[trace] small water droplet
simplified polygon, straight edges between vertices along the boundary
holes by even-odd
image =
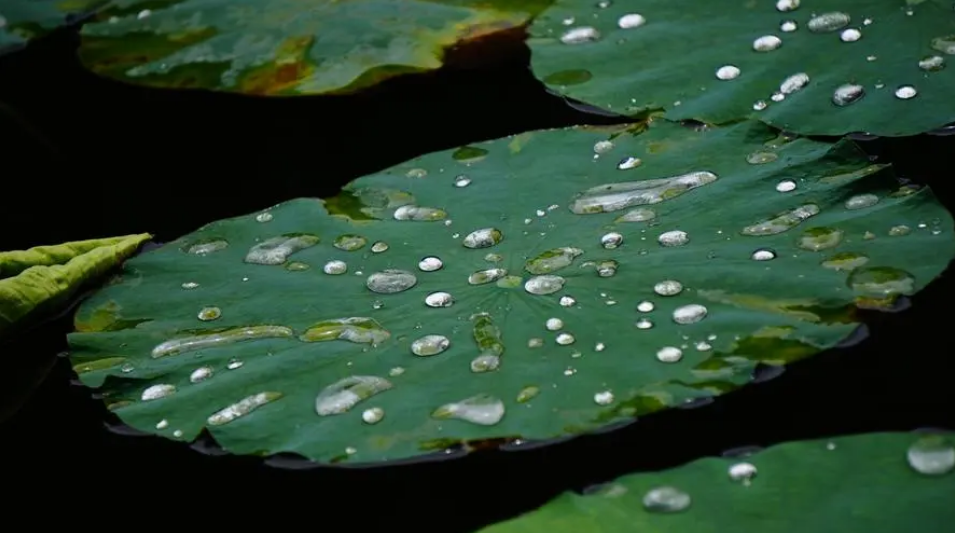
[[[798,25],[795,21],[791,20],[785,20],[780,25],[780,30],[787,33],[796,31],[798,29]]]
[[[636,327],[641,330],[650,329],[653,327],[653,323],[651,320],[644,318],[640,318],[635,324]]]
[[[658,241],[661,245],[669,247],[680,246],[687,244],[689,241],[688,233],[680,230],[674,230],[672,231],[665,232],[658,236]]]
[[[191,290],[196,288],[199,287],[199,284],[195,282],[185,282],[181,284],[181,289]]]
[[[337,275],[344,274],[347,270],[347,265],[344,261],[338,260],[333,260],[328,262],[323,266],[323,270],[325,274],[333,275]]]
[[[183,435],[183,431],[178,429],[173,432],[173,436],[176,438],[181,438]]]
[[[903,236],[907,235],[911,232],[911,228],[906,225],[898,225],[891,227],[888,233],[891,236]]]
[[[776,258],[776,254],[773,250],[767,249],[758,249],[751,254],[751,259],[757,261],[768,261]]]
[[[663,296],[674,296],[683,291],[683,287],[681,282],[674,280],[664,280],[655,284],[653,289],[656,294]]]
[[[597,342],[595,345],[594,350],[597,352],[601,352],[605,350],[606,349],[606,345],[602,342]]]
[[[665,363],[675,363],[680,361],[683,356],[682,350],[676,347],[670,346],[659,349],[656,356],[659,361]]]
[[[910,85],[904,85],[897,88],[894,94],[898,99],[905,100],[913,98],[918,94],[916,89]]]
[[[473,373],[482,373],[494,371],[498,369],[501,363],[501,358],[497,355],[489,353],[479,355],[470,362],[470,368]]]
[[[630,14],[625,14],[618,19],[618,26],[622,29],[631,29],[639,27],[646,23],[645,17],[639,14],[634,13]]]
[[[691,505],[691,497],[686,493],[672,486],[661,486],[648,491],[642,500],[643,506],[648,512],[657,513],[672,513],[684,511]]]
[[[707,308],[705,306],[698,304],[689,304],[680,307],[674,310],[672,316],[675,323],[683,325],[696,323],[704,319],[708,312]]]
[[[459,175],[455,177],[454,186],[458,188],[462,188],[466,187],[471,184],[472,180],[468,176],[464,175]]]
[[[315,409],[318,415],[323,416],[340,414],[346,412],[360,402],[384,391],[391,389],[392,385],[389,381],[377,376],[362,375],[358,376],[349,376],[327,386],[317,395],[315,402]]]
[[[570,296],[562,296],[559,300],[558,304],[564,307],[573,307],[576,303],[576,299]]]
[[[569,45],[578,44],[596,41],[600,39],[601,35],[595,28],[587,26],[572,28],[563,33],[560,38],[561,42]]]
[[[947,474],[955,469],[955,448],[949,440],[943,435],[927,435],[919,438],[907,449],[907,460],[912,469],[924,475],[937,476]]]
[[[367,409],[362,412],[362,418],[363,422],[370,425],[375,424],[379,422],[383,419],[385,413],[383,409],[379,407],[374,407]]]
[[[527,386],[520,390],[516,398],[519,403],[524,403],[528,401],[537,396],[540,392],[540,388],[536,386]]]
[[[945,61],[943,57],[938,55],[933,55],[931,56],[927,56],[920,60],[918,64],[920,69],[931,72],[941,71],[945,66]]]
[[[202,321],[213,321],[221,317],[221,311],[218,307],[210,306],[201,309],[197,314],[197,318]]]
[[[420,168],[412,168],[406,172],[406,177],[418,179],[425,178],[428,174],[427,170]]]
[[[198,368],[191,373],[189,378],[191,383],[199,383],[206,380],[214,375],[214,371],[212,367],[206,366]]]
[[[527,344],[528,348],[539,348],[543,346],[545,341],[541,338],[532,338],[528,340]]]
[[[755,478],[757,474],[757,469],[753,464],[745,462],[737,463],[729,467],[728,474],[731,480],[736,482],[740,482],[745,485],[749,485],[754,477]]]
[[[762,100],[758,100],[753,104],[752,109],[756,111],[761,111],[767,108],[768,106],[767,102],[766,102]]]
[[[382,241],[377,241],[372,245],[371,250],[372,253],[382,253],[388,250],[390,246],[386,242]]]
[[[845,208],[850,210],[859,209],[870,207],[878,203],[880,198],[874,194],[868,193],[864,194],[854,195],[845,201]]]
[[[776,161],[779,155],[774,152],[760,151],[751,153],[746,156],[746,161],[750,164],[756,165],[770,163]]]
[[[655,309],[655,305],[650,301],[645,300],[641,302],[637,305],[637,310],[640,312],[647,313],[651,312]]]
[[[501,400],[493,396],[485,394],[479,394],[460,401],[444,404],[432,412],[431,416],[438,419],[454,418],[480,425],[489,426],[499,423],[505,413],[505,406]]]
[[[176,389],[175,385],[169,384],[157,384],[146,388],[142,393],[141,398],[142,401],[150,401],[165,398],[176,393]]]
[[[611,232],[606,234],[601,237],[601,245],[606,249],[614,249],[618,247],[623,241],[623,235],[619,233],[615,232]]]
[[[843,30],[840,35],[840,40],[843,42],[854,42],[859,40],[863,36],[860,30],[853,28]]]
[[[741,72],[739,68],[733,65],[725,65],[718,68],[716,72],[716,76],[718,79],[726,81],[735,79],[739,76]]]
[[[525,291],[531,294],[538,295],[545,295],[554,293],[559,291],[563,288],[565,281],[564,277],[553,275],[541,275],[530,278],[524,285]]]
[[[594,402],[599,405],[608,405],[614,401],[614,396],[611,391],[607,390],[608,391],[602,391],[594,394]]]
[[[834,92],[832,98],[832,102],[836,105],[841,107],[849,105],[861,99],[865,95],[864,86],[857,84],[845,84],[838,87]]]
[[[132,372],[135,368],[131,363],[124,363],[121,367],[120,369],[122,373],[128,373]]]
[[[564,346],[572,344],[575,342],[575,338],[572,334],[568,333],[561,333],[557,335],[556,340],[557,344]]]
[[[642,164],[642,160],[640,158],[629,156],[624,158],[618,163],[617,168],[619,170],[627,170],[635,168]]]
[[[271,213],[267,212],[263,212],[263,213],[258,214],[255,218],[257,222],[264,223],[273,220],[273,216]]]
[[[754,40],[753,45],[753,50],[759,52],[764,52],[773,51],[779,48],[782,44],[782,40],[776,36],[772,35],[765,35]]]
[[[779,192],[790,192],[796,189],[797,185],[795,181],[786,179],[788,180],[783,180],[779,182],[776,186],[776,190]]]
[[[776,3],[776,9],[781,12],[787,12],[795,10],[800,6],[800,0],[778,0]]]
[[[500,230],[493,228],[482,228],[474,231],[465,236],[461,244],[467,248],[474,249],[487,248],[499,244],[503,239],[503,235]]]
[[[834,247],[840,244],[844,235],[843,231],[834,228],[824,227],[819,227],[806,230],[800,237],[798,245],[801,248],[812,251],[817,251]]]
[[[562,320],[558,318],[550,318],[546,320],[545,325],[546,329],[553,331],[557,331],[563,328],[564,324]]]
[[[231,358],[227,365],[227,369],[232,370],[234,370],[240,368],[244,365],[244,362],[242,361],[237,358]]]
[[[453,306],[454,300],[452,295],[446,292],[435,292],[426,296],[425,301],[426,305],[433,308],[440,308]]]
[[[843,28],[849,25],[851,19],[849,15],[842,12],[826,12],[813,17],[808,21],[807,26],[810,31],[816,33],[832,32]]]
[[[167,428],[169,424],[168,420],[164,419],[157,423],[155,427],[160,430],[163,429]]]
[[[399,366],[395,367],[394,367],[389,370],[389,376],[394,377],[400,376],[401,375],[405,373],[405,368]]]
[[[440,259],[436,257],[430,256],[431,257],[426,257],[419,261],[418,266],[419,270],[426,272],[431,272],[439,270],[443,267],[443,263]]]
[[[288,262],[285,267],[287,271],[294,272],[299,272],[307,270],[311,268],[309,264],[304,262],[296,261]]]

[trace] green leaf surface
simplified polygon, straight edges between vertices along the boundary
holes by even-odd
[[[813,0],[792,11],[780,11],[774,1],[646,0],[638,3],[583,0],[558,0],[531,25],[532,69],[540,79],[563,94],[615,112],[631,115],[646,108],[665,108],[669,119],[694,119],[717,125],[748,117],[762,120],[783,129],[805,135],[838,135],[859,131],[885,136],[901,136],[921,133],[955,121],[955,69],[950,64],[955,53],[955,12],[949,0]],[[780,47],[767,51],[755,51],[755,42],[761,38],[780,40]],[[855,92],[843,86],[861,87],[861,98],[846,98]],[[849,19],[823,26],[818,20],[838,21],[840,13]],[[796,30],[784,31],[784,22],[793,22]],[[806,75],[808,84],[792,77]]]
[[[3,0],[0,4],[0,55],[22,47],[32,39],[40,37],[69,22],[79,16],[90,13],[106,4],[109,0]]]
[[[41,246],[22,251],[0,252],[0,335],[43,315],[55,312],[82,288],[111,269],[136,252],[140,245],[152,237],[148,234],[126,236],[73,242],[51,246]]]
[[[83,63],[96,72],[130,82],[161,87],[186,87],[265,95],[316,94],[356,90],[402,73],[429,71],[442,66],[445,48],[526,24],[534,13],[541,11],[551,0],[516,1],[512,0],[310,0],[306,2],[284,0],[116,0],[111,8],[103,12],[98,23],[85,25],[80,53]]]
[[[534,512],[482,529],[484,533],[671,532],[695,533],[731,531],[787,532],[896,533],[916,527],[923,532],[948,532],[955,517],[952,496],[955,492],[953,433],[915,435],[906,433],[871,433],[826,440],[800,441],[777,445],[743,458],[705,458],[665,471],[629,475],[590,490],[584,495],[565,493]]]
[[[856,305],[885,308],[900,294],[913,294],[939,274],[953,255],[952,219],[927,188],[900,185],[885,166],[871,163],[851,142],[827,143],[780,137],[759,121],[698,131],[666,121],[614,130],[568,129],[536,132],[431,154],[352,182],[335,199],[296,199],[261,213],[216,222],[127,263],[125,280],[89,298],[76,317],[79,333],[71,335],[72,357],[87,385],[103,388],[118,417],[133,427],[173,438],[192,439],[206,426],[225,448],[236,453],[295,452],[314,460],[364,462],[410,457],[457,442],[504,438],[544,439],[575,434],[698,398],[712,396],[747,383],[756,363],[784,364],[838,343],[856,327]],[[454,303],[441,308],[441,293],[449,294]],[[687,243],[672,242],[683,231]]]

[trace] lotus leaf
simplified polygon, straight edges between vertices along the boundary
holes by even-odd
[[[537,510],[481,530],[486,533],[650,531],[680,531],[690,533],[735,530],[775,532],[825,531],[891,533],[909,530],[915,523],[923,531],[948,531],[955,516],[950,499],[955,490],[953,432],[916,435],[905,433],[871,433],[824,440],[801,441],[776,445],[747,457],[701,459],[680,467],[658,472],[633,474],[585,491],[585,495],[566,493]]]
[[[0,6],[0,55],[22,47],[30,40],[44,35],[62,25],[66,24],[94,11],[106,4],[108,0],[6,0]]]
[[[437,0],[311,0],[305,3],[287,0],[116,0],[110,9],[103,11],[98,22],[84,26],[80,57],[95,72],[134,83],[165,87],[186,87],[265,95],[314,94],[355,90],[399,74],[432,70],[441,67],[445,49],[500,31],[521,27],[550,0],[515,1]]]
[[[648,108],[663,107],[671,119],[695,119],[719,125],[750,116],[803,135],[841,135],[848,132],[866,132],[887,137],[922,133],[955,121],[955,69],[947,66],[955,53],[955,12],[950,1],[852,0],[815,0],[800,7],[800,1],[718,2],[703,0],[649,0],[638,2],[595,2],[591,0],[559,0],[536,20],[531,29],[532,67],[538,78],[564,94],[618,113],[629,114]]]
[[[359,463],[406,458],[459,443],[492,439],[548,439],[581,433],[695,399],[710,397],[748,383],[757,363],[780,365],[837,344],[858,326],[857,306],[883,308],[923,287],[943,270],[953,254],[953,221],[928,188],[900,184],[885,165],[874,164],[850,141],[831,143],[780,136],[759,121],[699,130],[664,121],[607,130],[578,128],[533,132],[427,155],[349,183],[340,195],[326,200],[296,199],[255,214],[215,222],[128,262],[122,280],[88,299],[75,317],[78,331],[70,336],[73,361],[86,385],[101,388],[115,414],[135,429],[190,441],[205,428],[229,451],[242,454],[296,453],[312,460]]]

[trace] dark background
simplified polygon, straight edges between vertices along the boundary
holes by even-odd
[[[4,514],[108,525],[123,517],[173,528],[206,520],[234,523],[258,516],[270,517],[249,527],[273,526],[362,529],[381,526],[445,532],[469,531],[538,506],[554,495],[639,470],[661,469],[733,448],[862,432],[955,426],[951,328],[955,287],[948,273],[911,299],[908,309],[870,316],[868,338],[854,346],[831,350],[787,368],[783,374],[701,406],[646,417],[629,426],[543,448],[514,451],[482,451],[457,460],[371,469],[320,468],[308,470],[277,469],[255,458],[214,457],[159,438],[118,435],[106,429],[107,412],[88,390],[71,384],[70,364],[56,354],[66,349],[69,314],[0,344],[0,439],[0,478],[6,488]],[[528,71],[528,50],[521,44],[505,44],[492,61],[460,61],[436,73],[393,80],[358,96],[261,99],[224,94],[146,89],[97,78],[77,65],[75,32],[61,31],[0,62],[0,250],[151,231],[159,242],[168,241],[209,222],[258,210],[297,196],[331,196],[347,181],[420,154],[533,129],[615,122],[549,93]],[[870,139],[861,143],[880,162],[893,162],[898,175],[931,186],[949,210],[955,209],[954,136],[925,135],[901,139]]]

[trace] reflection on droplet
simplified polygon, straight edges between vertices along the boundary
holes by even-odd
[[[684,511],[691,505],[691,497],[686,493],[674,487],[668,486],[661,486],[653,489],[647,492],[642,501],[644,507],[648,512],[657,513],[672,513]]]
[[[850,15],[840,12],[826,12],[813,17],[808,21],[807,26],[810,31],[815,33],[832,32],[843,28],[851,22]]]
[[[480,425],[489,426],[499,423],[505,413],[505,406],[501,400],[488,394],[479,394],[460,401],[444,404],[432,412],[431,416],[438,419],[453,418]]]
[[[942,435],[927,435],[921,437],[910,446],[907,451],[907,461],[911,468],[917,472],[925,475],[936,476],[947,474],[955,470],[955,449],[949,439]]]
[[[673,280],[664,280],[654,284],[654,292],[659,295],[664,296],[674,296],[683,291],[683,285],[679,281]]]
[[[323,267],[323,273],[330,275],[337,275],[344,274],[347,270],[347,265],[344,261],[338,260],[331,260],[326,263]]]
[[[209,307],[205,307],[200,310],[197,315],[197,318],[202,321],[212,321],[217,319],[221,317],[221,311],[218,307],[210,306]]]
[[[422,357],[437,355],[445,351],[450,345],[450,340],[443,335],[431,334],[422,337],[414,341],[411,345],[411,350],[413,354]]]
[[[708,312],[707,308],[705,306],[698,304],[688,304],[675,309],[672,316],[674,321],[678,324],[684,325],[698,322],[704,319]]]
[[[449,307],[453,305],[454,301],[452,295],[446,292],[435,292],[426,296],[425,300],[425,304],[430,307],[435,308]]]
[[[760,52],[766,52],[778,49],[782,44],[781,38],[771,35],[765,35],[754,40],[753,45],[753,50]]]
[[[896,89],[895,93],[895,97],[899,99],[905,100],[913,98],[918,94],[916,89],[910,85],[903,85]]]
[[[861,99],[865,95],[864,86],[857,84],[845,84],[836,88],[832,97],[832,102],[838,106],[847,106]]]
[[[716,73],[716,77],[721,80],[731,80],[737,78],[741,72],[739,68],[733,65],[726,65],[717,69]]]
[[[676,347],[670,346],[659,349],[656,356],[659,361],[665,363],[675,363],[680,361],[683,356],[682,350]]]
[[[360,402],[384,391],[391,389],[392,385],[388,380],[376,376],[360,375],[346,377],[327,386],[317,395],[315,402],[315,410],[319,416],[324,416],[340,414],[346,412]]]

